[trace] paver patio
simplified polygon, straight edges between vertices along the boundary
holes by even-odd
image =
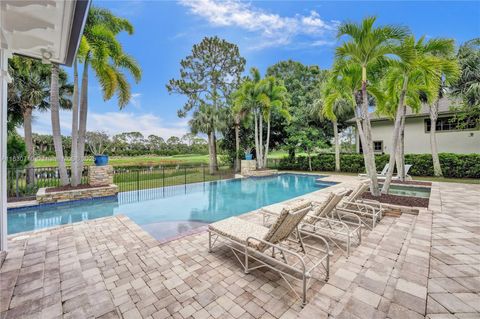
[[[220,248],[211,253],[207,253],[207,236],[205,232],[184,237],[161,244],[125,216],[117,216],[69,225],[10,238],[10,250],[0,270],[0,318],[268,318],[325,318],[329,316],[337,318],[418,318],[426,316],[433,318],[479,318],[480,268],[480,185],[433,183],[429,210],[422,210],[418,216],[404,214],[398,218],[385,217],[373,231],[367,233],[361,246],[355,249],[348,260],[336,252],[328,283],[317,281],[309,292],[309,303],[304,309],[275,271],[257,270],[246,276],[228,249]],[[356,178],[339,176],[334,178],[344,183],[318,192],[325,194],[333,188],[349,186],[357,182]],[[261,222],[257,213],[251,213],[241,217]]]

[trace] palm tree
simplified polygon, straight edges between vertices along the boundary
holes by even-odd
[[[433,164],[434,171],[434,175],[438,177],[443,175],[438,154],[438,150],[436,136],[436,124],[438,117],[439,100],[445,96],[446,94],[447,87],[455,83],[460,73],[460,68],[457,60],[454,56],[454,40],[450,39],[436,39],[436,49],[430,53],[439,59],[438,61],[441,65],[441,79],[439,87],[438,94],[434,97],[433,101],[424,101],[429,104],[430,125],[430,141]]]
[[[272,76],[262,79],[257,68],[250,69],[251,77],[243,82],[238,91],[234,94],[235,98],[235,108],[240,111],[241,110],[247,114],[253,115],[255,132],[255,146],[257,162],[257,168],[264,168],[267,164],[267,158],[269,150],[270,132],[270,124],[272,111],[275,111],[287,118],[289,117],[287,106],[287,91],[283,84]],[[266,142],[263,138],[263,124],[264,120],[267,123]]]
[[[107,9],[92,7],[88,16],[78,56],[79,62],[83,63],[83,71],[80,95],[80,102],[74,97],[74,112],[78,109],[78,117],[75,113],[72,118],[72,154],[76,157],[72,159],[72,170],[76,170],[72,177],[72,186],[78,185],[83,169],[83,158],[85,150],[85,139],[88,109],[88,73],[91,66],[102,88],[104,100],[109,100],[115,95],[117,96],[119,107],[123,108],[127,105],[131,97],[131,89],[124,72],[129,72],[137,83],[141,77],[141,71],[136,61],[124,52],[120,43],[116,37],[125,30],[130,36],[133,32],[133,27],[128,20],[117,17]],[[76,93],[79,92],[78,83],[74,82]]]
[[[421,93],[428,101],[438,96],[438,91],[441,79],[443,60],[434,55],[450,46],[449,42],[442,39],[432,39],[426,42],[423,36],[417,42],[413,36],[407,36],[398,47],[398,52],[402,52],[401,59],[392,62],[385,77],[384,82],[386,95],[384,100],[377,97],[379,101],[378,106],[378,111],[391,114],[395,113],[395,121],[392,139],[392,149],[390,152],[389,167],[381,193],[388,193],[389,188],[396,160],[397,160],[397,170],[400,176],[403,176],[404,158],[402,141],[405,112],[407,105],[415,112],[419,110],[421,106]]]
[[[260,106],[258,99],[260,92],[259,84],[261,80],[261,77],[258,69],[253,67],[250,70],[250,77],[245,79],[238,90],[234,94],[234,105],[235,113],[242,113],[246,115],[253,115],[255,124],[255,143],[256,159],[260,158],[260,149],[258,135],[258,118],[257,113]]]
[[[22,119],[24,131],[24,136],[26,148],[29,159],[27,167],[27,184],[33,183],[34,174],[33,170],[34,164],[34,150],[32,136],[32,114],[35,109],[44,110],[48,108],[48,90],[49,86],[48,79],[48,70],[41,62],[26,58],[18,57],[14,57],[10,60],[9,71],[13,78],[12,84],[10,85],[9,104],[15,105],[22,115]]]
[[[321,88],[321,98],[316,100],[314,104],[314,111],[320,118],[325,117],[332,122],[334,133],[335,155],[335,171],[339,172],[341,170],[340,163],[340,147],[338,127],[338,119],[343,118],[350,117],[356,107],[355,92],[358,92],[358,86],[356,86],[352,77],[346,76],[339,78],[336,73],[332,73],[326,82],[324,82]],[[359,125],[359,129],[361,129],[361,125]],[[363,136],[363,132],[362,130],[361,136]]]
[[[59,68],[57,64],[52,64],[51,73],[51,87],[50,91],[51,113],[52,132],[55,151],[57,163],[59,168],[60,178],[60,184],[63,186],[68,184],[69,182],[63,151],[62,142],[62,138],[60,126],[59,107],[60,102],[59,93]]]
[[[365,136],[361,120],[361,101],[359,101],[359,95],[361,92],[361,67],[357,64],[347,61],[337,60],[334,65],[328,79],[323,85],[321,89],[321,98],[317,100],[314,106],[314,112],[329,119],[335,119],[339,116],[348,116],[353,112],[357,130],[359,136],[361,145],[366,145]],[[371,67],[372,77],[376,76],[377,70]],[[339,155],[336,159],[336,167],[339,167]],[[368,91],[373,90],[374,86],[368,86]],[[364,160],[365,167],[367,167],[366,156]],[[336,150],[336,153],[340,152]]]
[[[259,84],[261,93],[258,97],[259,102],[262,107],[261,113],[263,118],[259,121],[262,122],[262,119],[266,121],[267,125],[266,139],[264,147],[262,147],[263,139],[260,139],[260,147],[262,151],[262,158],[259,160],[264,162],[260,164],[260,168],[267,167],[268,154],[269,152],[270,136],[271,118],[272,111],[276,111],[284,118],[290,119],[290,115],[288,111],[287,96],[287,90],[283,84],[278,81],[275,77],[269,76],[261,81]]]
[[[13,81],[9,86],[8,101],[10,114],[13,120],[15,114],[22,114],[22,119],[17,119],[23,122],[25,142],[29,159],[29,163],[27,167],[27,182],[32,184],[34,176],[33,172],[34,162],[34,149],[32,127],[32,117],[34,110],[44,111],[52,106],[50,98],[50,81],[51,71],[50,66],[43,64],[39,61],[31,59],[16,56],[10,59],[9,68],[9,73],[13,76]],[[70,105],[69,97],[71,86],[67,84],[67,75],[63,70],[58,73],[59,79],[57,85],[59,89],[58,99],[59,103],[57,106],[68,109]]]
[[[360,24],[352,23],[343,23],[338,30],[338,37],[349,36],[349,41],[342,43],[336,50],[336,54],[337,58],[350,61],[357,64],[361,67],[362,83],[361,89],[362,95],[361,113],[363,129],[365,134],[365,143],[363,146],[367,172],[372,181],[371,186],[371,191],[374,196],[380,195],[378,185],[373,147],[371,128],[368,109],[369,105],[367,92],[368,82],[367,73],[370,68],[383,62],[388,59],[388,55],[396,53],[392,45],[394,41],[403,39],[409,32],[405,27],[391,26],[373,27],[376,17],[367,17]]]
[[[209,152],[210,174],[214,174],[218,167],[212,167],[212,163],[217,163],[215,156],[216,156],[216,139],[211,140],[212,132],[218,128],[218,123],[221,123],[218,118],[220,112],[215,111],[214,107],[204,104],[197,109],[193,112],[192,117],[189,123],[192,133],[196,134],[200,132],[207,134],[209,141],[208,145],[209,147]]]

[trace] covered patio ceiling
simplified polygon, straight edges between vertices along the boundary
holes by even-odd
[[[1,82],[0,91],[1,102],[0,115],[0,152],[1,156],[0,183],[0,251],[7,250],[7,197],[6,193],[7,159],[6,141],[7,137],[7,84],[9,80],[8,71],[8,58],[15,54],[40,59],[46,63],[56,63],[69,66],[73,63],[82,35],[91,0],[1,0],[0,5],[0,78]]]

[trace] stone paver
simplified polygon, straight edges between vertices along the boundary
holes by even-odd
[[[479,204],[480,186],[434,183],[429,208],[420,211],[418,216],[404,214],[397,218],[385,216],[374,230],[366,232],[361,246],[355,248],[348,260],[337,251],[332,259],[331,276],[327,284],[317,280],[309,291],[309,303],[302,309],[299,302],[277,273],[262,268],[245,275],[227,247],[220,246],[212,253],[207,253],[205,232],[187,236],[161,244],[125,216],[118,216],[79,223],[10,238],[10,249],[0,270],[0,318],[180,318],[393,318],[479,318],[480,298],[480,235]],[[316,193],[323,196],[332,189],[347,187],[358,181],[350,177],[332,177],[344,183]],[[260,223],[259,214],[252,213],[241,216]]]

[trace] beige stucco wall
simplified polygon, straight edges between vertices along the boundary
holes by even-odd
[[[469,130],[465,131],[448,131],[436,132],[439,152],[446,152],[463,154],[476,153],[480,153],[480,130]],[[429,133],[425,132],[424,118],[407,118],[405,124],[405,153],[430,153],[430,144]],[[393,122],[382,121],[380,122],[372,122],[372,135],[374,141],[383,141],[383,152],[390,153],[392,141]]]

